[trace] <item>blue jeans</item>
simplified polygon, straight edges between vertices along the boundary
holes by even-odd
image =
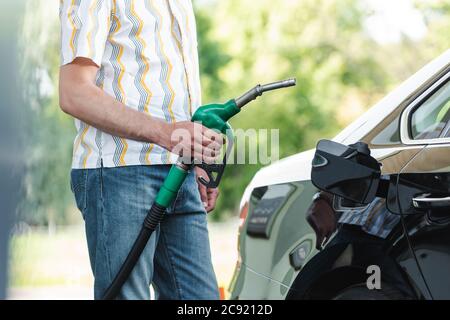
[[[156,166],[134,166],[115,168],[83,169],[71,170],[71,186],[78,207],[82,213],[85,222],[87,241],[91,265],[95,279],[94,296],[99,299],[111,283],[131,248],[141,228],[145,217],[155,198],[158,191],[169,171],[170,166],[160,165]],[[206,213],[201,201],[194,172],[191,172],[182,187],[175,202],[167,211],[167,215],[150,239],[138,263],[120,292],[119,299],[150,299],[150,283],[154,288],[158,299],[192,300],[201,299],[219,299],[217,283],[211,260]]]

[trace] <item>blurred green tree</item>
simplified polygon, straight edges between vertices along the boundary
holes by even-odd
[[[75,134],[75,130],[72,119],[60,111],[58,100],[59,42],[58,32],[54,31],[59,29],[57,16],[48,16],[48,7],[40,1],[28,1],[23,27],[22,52],[23,67],[21,71],[25,84],[24,98],[27,102],[27,113],[29,127],[24,133],[28,148],[27,153],[24,193],[19,215],[21,220],[33,225],[46,225],[65,224],[70,222],[69,210],[73,205],[69,182],[69,171],[72,155],[72,143]],[[54,0],[55,6],[59,5]]]
[[[450,48],[450,39],[448,35],[450,28],[450,2],[441,0],[415,0],[416,6],[423,14],[425,22],[428,28],[428,32],[426,37],[423,42],[424,51],[426,52],[426,58],[431,59],[437,54],[442,52]]]

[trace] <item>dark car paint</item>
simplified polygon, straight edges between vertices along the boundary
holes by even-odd
[[[397,288],[405,299],[427,299],[431,298],[420,269],[417,265],[415,258],[404,236],[402,227],[399,223],[389,239],[384,240],[366,235],[362,235],[359,241],[349,241],[336,244],[332,242],[322,251],[315,256],[305,267],[293,283],[287,299],[329,299],[335,297],[342,289],[361,283],[366,283],[368,277],[367,268],[371,265],[381,266],[383,284],[388,284],[392,287]],[[371,238],[369,241],[363,238]]]
[[[398,199],[406,199],[406,208],[401,208],[402,213],[416,216],[417,222],[407,225],[408,234],[416,259],[433,298],[438,299],[450,299],[450,277],[448,277],[448,271],[450,267],[450,215],[449,208],[426,210],[415,209],[408,200],[425,193],[450,196],[450,149],[447,144],[429,146],[424,149],[409,163],[402,170],[399,175],[399,180],[404,183],[398,185],[414,185],[415,194],[411,194],[410,188],[398,187]]]

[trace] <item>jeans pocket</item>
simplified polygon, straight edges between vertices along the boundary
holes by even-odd
[[[87,170],[81,170],[71,170],[71,189],[74,195],[76,204],[78,208],[82,214],[84,219],[85,212],[87,205]]]
[[[205,208],[202,203],[200,195],[198,183],[194,174],[190,174],[185,181],[182,186],[177,195],[175,202],[174,202],[172,211],[175,213],[206,213]]]

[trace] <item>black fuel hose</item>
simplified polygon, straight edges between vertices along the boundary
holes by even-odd
[[[166,208],[155,203],[150,210],[145,219],[141,230],[133,245],[133,246],[126,259],[113,281],[101,299],[104,300],[113,300],[116,298],[125,282],[126,282],[134,267],[137,263],[151,236],[165,216]]]

